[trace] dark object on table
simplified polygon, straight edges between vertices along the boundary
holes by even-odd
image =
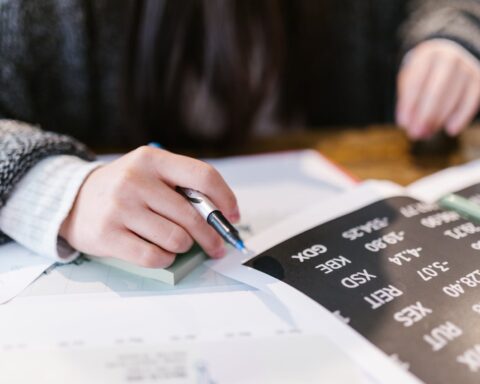
[[[452,137],[448,136],[445,132],[441,131],[429,139],[420,141],[413,142],[410,149],[411,154],[415,156],[441,155],[445,155],[449,154],[458,149],[459,143],[458,137]]]

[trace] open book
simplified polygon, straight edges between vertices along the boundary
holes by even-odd
[[[442,197],[453,192],[474,202],[480,201],[480,161],[449,169],[422,180],[406,188],[387,182],[365,182],[326,204],[318,204],[282,222],[247,242],[256,255],[250,258],[235,254],[211,265],[215,270],[269,292],[284,304],[284,311],[293,322],[305,328],[320,329],[340,346],[374,378],[383,382],[480,383],[480,223],[466,219],[456,212],[442,209],[437,203]]]

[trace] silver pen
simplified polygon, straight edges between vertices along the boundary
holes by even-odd
[[[249,253],[242,239],[240,238],[238,230],[228,221],[217,207],[213,204],[209,198],[200,192],[189,188],[177,187],[177,191],[183,195],[201,215],[215,230],[225,241],[233,246],[238,250],[245,254]]]

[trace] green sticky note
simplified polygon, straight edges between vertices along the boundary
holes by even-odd
[[[206,256],[199,246],[195,245],[189,252],[177,255],[174,263],[169,268],[149,268],[138,266],[120,259],[101,257],[86,255],[90,260],[122,270],[139,276],[156,280],[172,285],[176,284],[205,260],[206,260]]]

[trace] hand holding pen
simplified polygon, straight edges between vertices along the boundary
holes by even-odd
[[[203,217],[209,225],[211,225],[220,236],[228,243],[238,250],[247,255],[248,251],[243,241],[240,237],[238,230],[229,222],[218,208],[212,203],[208,197],[201,193],[192,189],[188,188],[177,187],[177,191],[181,193]]]
[[[230,222],[237,222],[240,216],[235,196],[219,173],[211,166],[199,160],[175,154],[165,150],[145,146],[137,149],[110,163],[96,169],[88,175],[78,193],[72,208],[62,225],[60,234],[71,246],[80,251],[98,256],[116,257],[142,266],[161,268],[169,266],[174,260],[176,254],[186,252],[192,245],[195,240],[208,255],[215,258],[222,257],[225,253],[224,240],[197,210],[181,195],[176,191],[176,186],[187,186],[196,191],[202,191]]]
[[[176,190],[185,197],[202,216],[206,221],[225,241],[236,249],[247,255],[248,251],[243,241],[240,237],[238,230],[227,220],[223,214],[212,202],[209,198],[202,193],[193,189],[177,186]],[[160,144],[156,143],[150,143],[149,145],[156,148],[162,148]]]

